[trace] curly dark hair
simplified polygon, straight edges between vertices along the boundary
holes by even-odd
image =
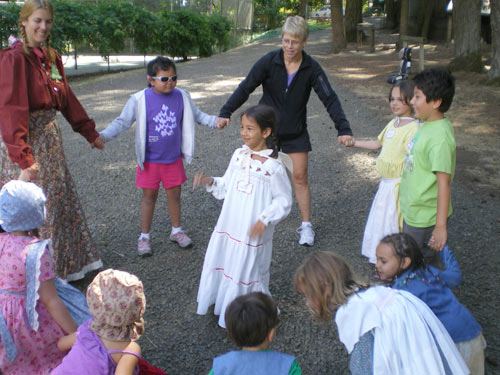
[[[393,249],[395,256],[400,259],[400,263],[407,256],[411,261],[411,267],[414,269],[425,268],[424,258],[423,254],[419,246],[415,240],[412,236],[406,233],[396,233],[383,237],[380,243],[384,243],[391,246]],[[399,269],[397,276],[399,276],[405,270]]]

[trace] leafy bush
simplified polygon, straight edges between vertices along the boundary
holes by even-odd
[[[171,12],[165,9],[161,14],[163,30],[160,43],[162,51],[164,51],[174,57],[178,56],[186,60],[190,54],[194,54],[197,49],[197,35],[196,30],[198,26],[199,19],[197,14],[186,10],[183,10]]]
[[[51,45],[60,53],[67,52],[70,46],[87,44],[97,49],[102,57],[109,61],[110,54],[123,52],[126,39],[133,39],[138,50],[144,55],[150,52],[159,52],[186,59],[189,55],[210,56],[215,48],[222,50],[228,48],[231,25],[229,20],[217,14],[211,15],[201,15],[186,9],[170,12],[166,7],[158,14],[135,5],[129,0],[100,0],[96,3],[73,0],[52,0],[54,8],[54,24],[51,35]],[[0,46],[6,46],[8,35],[17,33],[17,25],[20,8],[14,1],[0,4]]]
[[[229,37],[231,28],[231,22],[226,18],[218,14],[213,14],[208,16],[208,19],[211,31],[210,31],[214,37],[216,41],[216,45],[221,51],[225,51],[229,47],[230,39]]]
[[[21,8],[16,4],[12,2],[7,3],[2,3],[0,6],[0,47],[6,47],[8,38],[10,34],[17,34],[18,30],[17,24],[18,24],[19,13]]]

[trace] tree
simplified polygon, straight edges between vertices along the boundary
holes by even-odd
[[[386,10],[385,27],[389,29],[394,29],[399,23],[399,19],[401,11],[400,10],[400,6],[401,2],[399,1],[391,0],[387,0],[386,3]]]
[[[461,70],[481,72],[483,68],[481,57],[480,45],[481,35],[481,0],[454,0],[453,13],[454,36],[455,44],[454,57],[450,64],[450,69],[455,70]]]
[[[342,0],[331,0],[331,11],[332,31],[333,35],[332,40],[332,53],[338,53],[346,48],[347,45],[344,31],[344,27],[342,9]]]
[[[490,0],[490,6],[491,10],[490,17],[492,39],[491,48],[491,68],[489,72],[489,78],[492,79],[500,78],[500,0]]]
[[[357,24],[362,22],[362,6],[363,0],[346,0],[345,21],[345,36],[347,42],[357,42]]]
[[[0,7],[0,48],[6,47],[8,38],[10,34],[16,34],[18,30],[17,26],[19,14],[21,7],[14,2],[10,2],[1,6]]]

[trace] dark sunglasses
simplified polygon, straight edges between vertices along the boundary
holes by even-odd
[[[150,77],[154,80],[157,80],[163,82],[167,82],[171,81],[172,82],[176,82],[177,80],[177,76],[175,75],[171,76],[163,76],[155,77],[157,76]]]

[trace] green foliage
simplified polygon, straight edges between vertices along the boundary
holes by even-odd
[[[216,45],[220,50],[225,51],[229,47],[230,39],[229,37],[231,28],[231,22],[226,18],[218,14],[213,14],[208,17],[209,24],[210,28],[210,31],[213,35],[216,41]]]
[[[192,12],[185,10],[171,12],[165,9],[161,14],[163,30],[160,43],[162,51],[166,52],[173,57],[179,56],[186,60],[187,60],[188,56],[196,51],[197,47],[197,36],[196,30],[198,26],[198,15]]]
[[[130,21],[133,17],[134,7],[131,2],[118,0],[101,0],[96,6],[94,14],[95,26],[96,33],[92,35],[91,43],[98,48],[100,55],[107,58],[113,52],[118,53],[124,49],[125,45],[125,40],[128,35],[132,34],[130,28]]]
[[[70,46],[82,45],[86,44],[98,50],[101,56],[109,61],[110,54],[123,52],[126,40],[133,40],[138,51],[144,55],[150,52],[159,52],[186,59],[189,55],[210,56],[216,48],[224,50],[228,47],[231,25],[229,20],[217,14],[210,15],[198,14],[191,10],[183,9],[171,12],[165,7],[158,14],[136,5],[131,0],[101,0],[97,2],[84,2],[76,0],[52,0],[54,8],[54,23],[51,35],[51,46],[61,53],[67,52]],[[0,47],[6,47],[9,34],[16,34],[20,6],[13,2],[0,3]]]
[[[136,48],[144,55],[155,49],[160,49],[160,41],[162,25],[160,17],[155,13],[150,12],[145,9],[136,7],[135,11],[130,22],[132,34],[131,36],[134,40]]]
[[[18,30],[17,26],[19,17],[20,7],[14,2],[10,2],[8,3],[2,3],[0,6],[0,47],[6,47],[8,38],[10,34],[17,34]]]
[[[54,9],[54,23],[52,31],[51,46],[61,53],[67,52],[71,44],[74,46],[87,40],[91,40],[93,31],[92,25],[88,21],[93,18],[93,11],[88,5],[77,1],[54,0],[52,2]]]

